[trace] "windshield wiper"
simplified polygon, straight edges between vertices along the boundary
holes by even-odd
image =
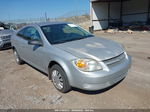
[[[78,40],[84,39],[84,37],[79,37],[81,38],[77,38],[66,40],[66,42]]]
[[[67,42],[65,41],[67,40],[62,40],[60,41],[55,42],[52,44],[59,44]]]
[[[84,36],[87,37],[93,37],[95,35],[86,35],[88,36]]]

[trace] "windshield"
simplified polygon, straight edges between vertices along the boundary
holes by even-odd
[[[41,28],[47,39],[51,44],[58,44],[67,42],[72,41],[83,39],[88,38],[93,36],[92,34],[86,31],[78,26],[77,26],[73,24],[57,24],[53,25],[43,26]]]

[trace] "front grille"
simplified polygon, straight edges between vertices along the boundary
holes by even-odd
[[[1,37],[3,41],[10,41],[11,35],[6,35],[8,36],[3,36]]]
[[[110,59],[102,61],[105,63],[105,64],[109,66],[110,65],[115,64],[120,62],[125,58],[125,54],[123,53],[119,55]]]

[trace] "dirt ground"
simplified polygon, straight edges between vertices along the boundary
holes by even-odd
[[[91,92],[83,91],[76,89],[74,89],[68,93],[64,94],[61,93],[56,90],[46,76],[30,66],[26,64],[20,66],[15,63],[13,55],[11,50],[0,51],[0,109],[11,109],[15,108],[20,109],[88,109],[144,109],[150,108],[150,33],[139,33],[139,32],[131,34],[124,33],[110,34],[111,33],[96,32],[95,34],[98,36],[103,37],[114,40],[123,44],[127,50],[128,54],[132,56],[132,62],[133,60],[132,68],[125,79],[117,85],[105,91],[101,91]]]

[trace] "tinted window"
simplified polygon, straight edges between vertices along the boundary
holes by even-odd
[[[19,31],[18,35],[22,37],[27,40],[40,40],[40,35],[38,31],[33,27],[28,27],[26,28],[25,28],[20,31]]]
[[[71,41],[73,41],[86,38],[94,36],[92,34],[77,26],[73,24],[57,24],[55,25],[50,25],[41,27],[41,28],[47,39],[51,44],[57,44],[66,42]]]
[[[24,29],[20,30],[17,34],[18,36],[23,37],[24,36],[23,31],[24,33]]]

